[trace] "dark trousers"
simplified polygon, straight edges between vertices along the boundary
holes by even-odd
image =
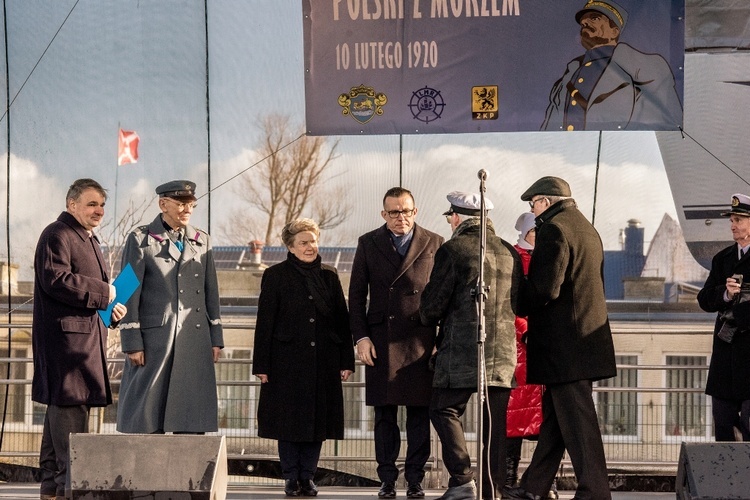
[[[378,476],[382,482],[396,482],[399,473],[396,463],[401,448],[401,433],[397,423],[398,406],[394,405],[374,406],[375,420],[374,429],[375,449]],[[421,483],[425,474],[424,467],[430,455],[430,423],[428,407],[416,406],[406,406],[406,426],[407,448],[404,475],[407,483]]]
[[[429,413],[433,425],[440,439],[444,464],[450,475],[448,486],[453,487],[460,486],[471,481],[474,477],[471,467],[471,461],[465,439],[464,430],[460,419],[465,412],[468,400],[475,391],[474,389],[459,389],[433,388]]]
[[[430,410],[430,417],[441,441],[445,466],[450,475],[449,488],[469,483],[474,477],[471,467],[471,459],[465,439],[464,429],[460,419],[465,412],[468,402],[475,390],[471,388],[467,389],[449,389],[433,388]],[[505,460],[507,452],[506,437],[506,413],[511,389],[494,387],[489,387],[487,401],[489,405],[489,413],[485,404],[484,408],[483,445],[483,496],[493,497],[490,479],[491,477],[495,491],[499,491],[504,485],[506,473]]]
[[[66,406],[48,405],[45,416],[40,452],[41,483],[40,492],[44,495],[51,495],[64,496],[67,477],[69,457],[69,433],[88,433],[88,422],[90,407],[86,405]]]
[[[512,458],[516,460],[520,460],[522,451],[522,443],[524,438],[518,437],[511,438],[507,438],[507,457]]]
[[[520,486],[528,491],[541,496],[547,496],[566,448],[570,457],[578,482],[575,498],[591,500],[611,499],[608,480],[605,456],[596,412],[592,396],[592,381],[584,380],[564,384],[548,385],[542,399],[543,419],[537,446],[532,457],[531,463],[521,479]]]
[[[741,432],[743,441],[750,441],[750,400],[728,400],[715,397],[712,396],[712,412],[715,429],[715,439],[717,442],[722,441],[735,441],[735,427]]]
[[[285,479],[294,479],[302,481],[312,480],[316,471],[323,442],[295,442],[278,440],[278,446],[279,458],[282,471],[282,477]]]
[[[505,484],[507,472],[506,461],[508,450],[508,444],[506,434],[506,422],[507,410],[511,389],[507,388],[488,386],[487,391],[487,403],[483,405],[483,464],[482,493],[484,498],[497,498],[502,497],[500,493]]]

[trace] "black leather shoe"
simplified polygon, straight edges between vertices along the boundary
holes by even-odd
[[[395,498],[396,496],[395,482],[387,481],[382,483],[381,487],[378,493],[378,498]]]
[[[417,499],[424,498],[425,494],[423,489],[420,483],[415,482],[413,483],[409,483],[406,494],[408,499]]]
[[[310,497],[314,497],[318,495],[318,488],[311,479],[306,480],[300,480],[300,496]]]
[[[286,479],[285,482],[284,492],[287,497],[295,497],[299,496],[299,492],[300,490],[298,481],[294,479]]]
[[[520,487],[516,487],[506,488],[508,487],[502,489],[502,497],[505,498],[515,499],[530,500],[543,500],[541,496],[531,493]]]

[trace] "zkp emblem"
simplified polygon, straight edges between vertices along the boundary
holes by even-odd
[[[498,86],[494,85],[478,86],[472,88],[472,119],[477,120],[494,120],[498,119],[499,104]]]

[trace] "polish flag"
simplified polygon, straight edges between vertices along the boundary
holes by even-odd
[[[130,163],[136,163],[138,159],[138,155],[139,135],[134,131],[128,131],[120,129],[119,131],[118,152],[118,166]]]

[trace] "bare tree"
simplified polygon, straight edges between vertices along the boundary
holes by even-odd
[[[141,223],[146,212],[152,204],[156,197],[155,195],[148,199],[143,199],[138,205],[131,199],[125,212],[115,221],[110,220],[102,224],[99,235],[106,250],[105,256],[110,277],[114,277],[115,269],[119,266],[124,245],[129,234]],[[108,359],[125,357],[121,352],[121,345],[119,330],[113,330],[109,336],[106,355]],[[107,362],[107,369],[110,379],[120,380],[124,364],[116,362]],[[99,418],[100,427],[103,422],[105,412],[101,412]]]
[[[317,197],[313,202],[313,210],[317,217],[316,221],[322,229],[328,229],[336,227],[344,222],[351,211],[351,206],[347,199],[348,190],[343,186],[338,186],[327,191],[326,197]]]
[[[257,153],[266,160],[239,178],[234,190],[244,201],[264,214],[262,221],[250,216],[245,212],[232,215],[222,230],[235,243],[246,243],[248,239],[262,234],[267,244],[277,241],[279,228],[288,222],[303,215],[307,210],[323,229],[330,229],[343,223],[350,212],[350,207],[345,200],[342,188],[328,188],[324,186],[326,171],[336,157],[337,140],[329,149],[325,137],[311,137],[302,134],[302,126],[292,124],[288,116],[272,114],[260,119],[261,138]]]
[[[106,257],[110,277],[114,275],[114,271],[119,265],[122,252],[125,242],[129,234],[142,222],[144,215],[153,202],[156,196],[152,196],[149,200],[144,198],[138,205],[131,199],[124,214],[122,214],[114,224],[110,221],[102,225],[102,230],[99,231],[99,235],[102,240],[103,244],[107,248]]]

